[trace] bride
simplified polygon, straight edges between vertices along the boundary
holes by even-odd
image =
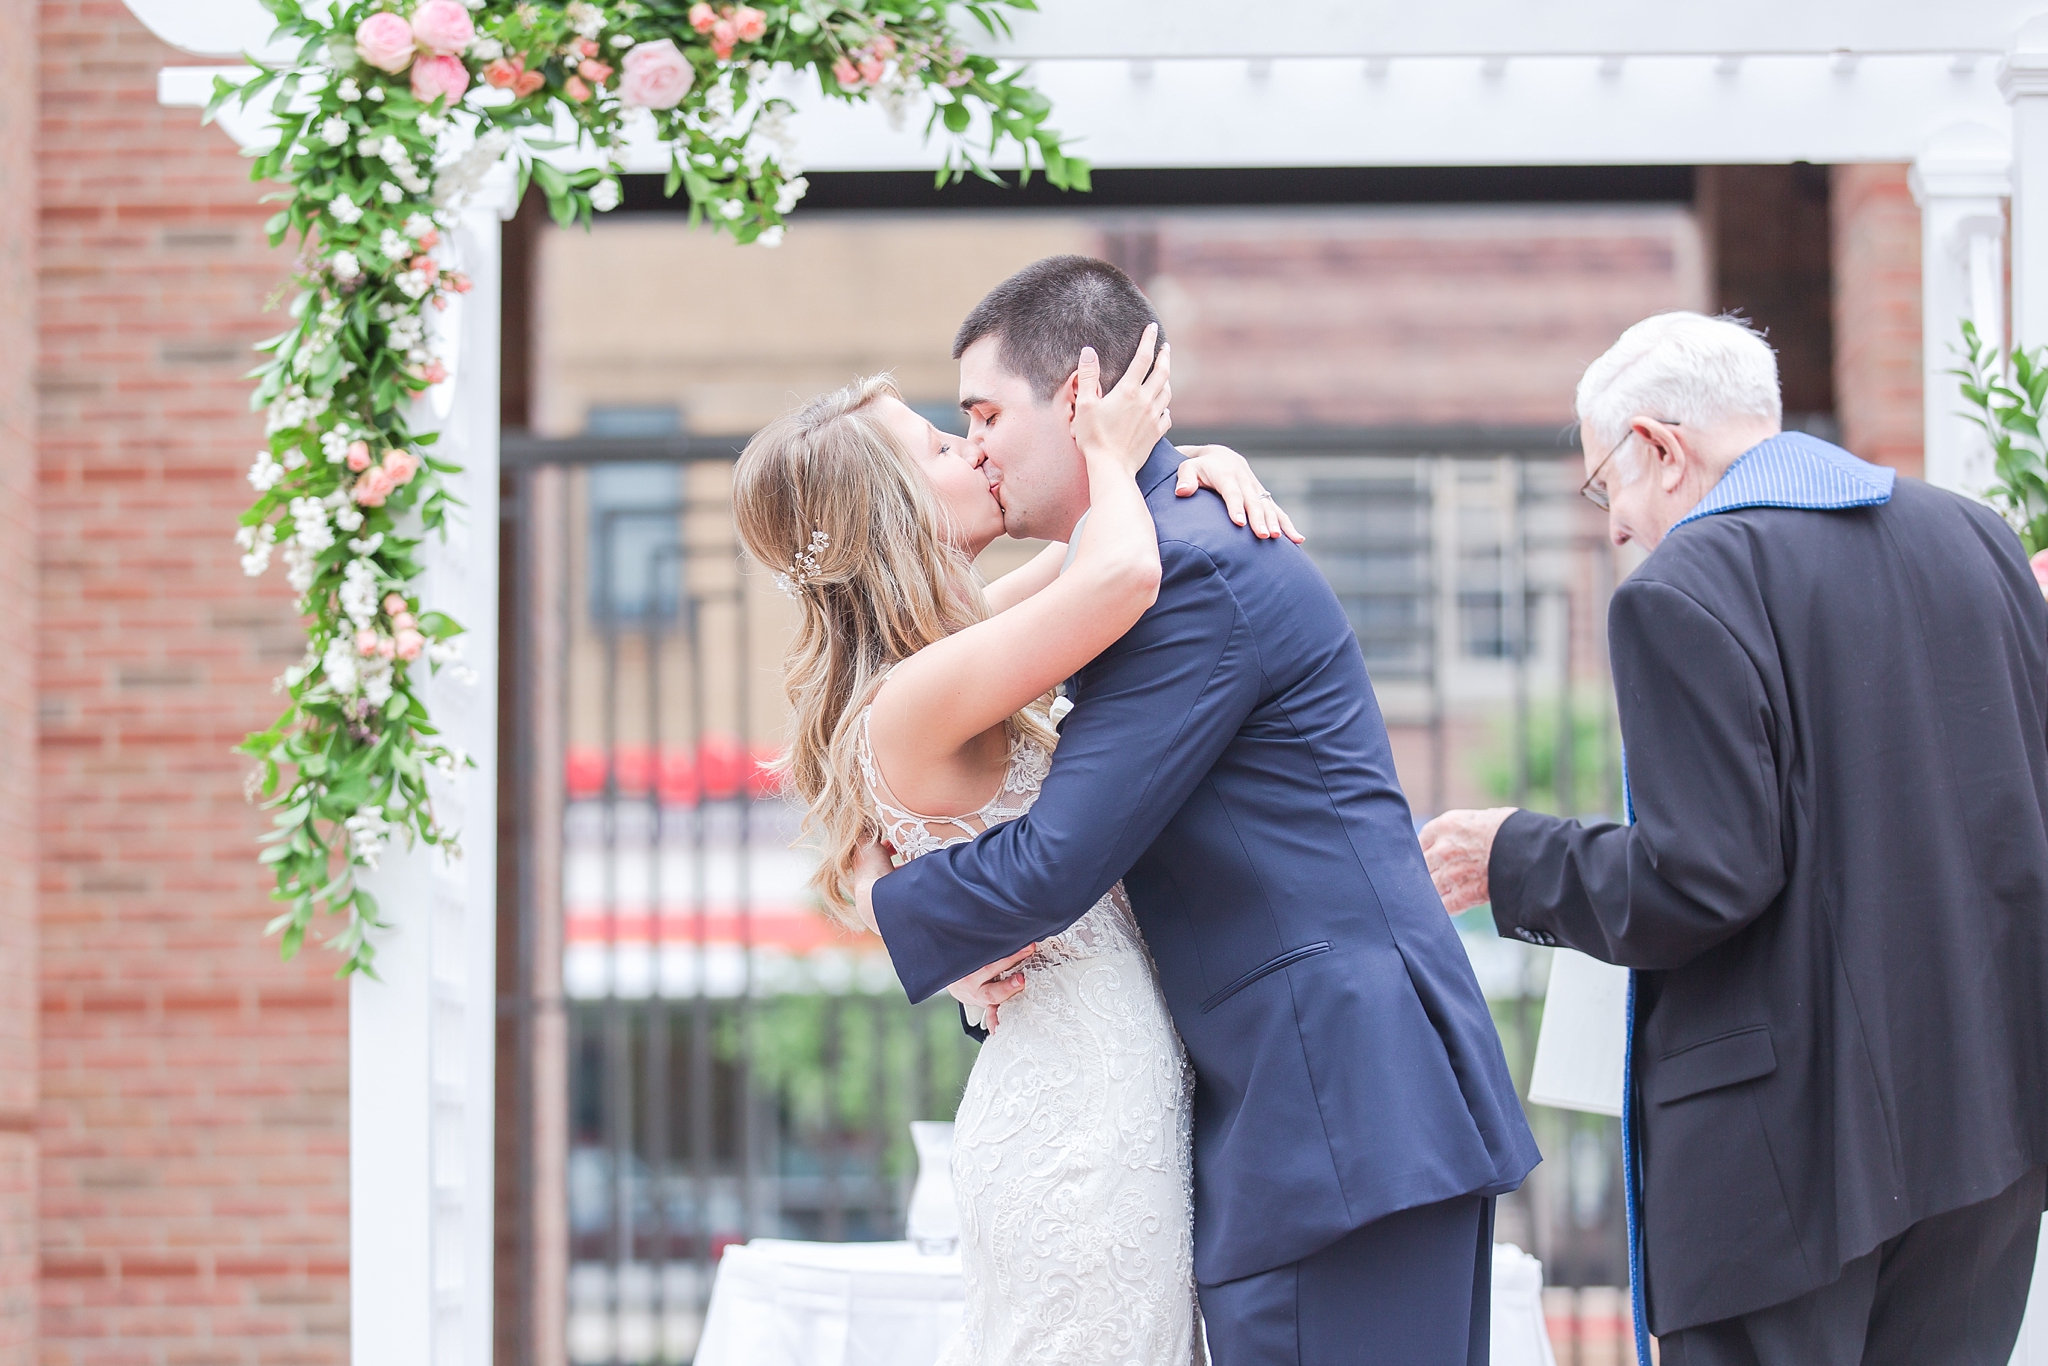
[[[784,680],[795,712],[786,772],[824,854],[814,885],[842,923],[864,929],[849,905],[859,856],[879,837],[901,861],[956,843],[1027,811],[1051,765],[1054,688],[1122,636],[1154,602],[1161,573],[1154,527],[1134,476],[1170,424],[1167,347],[1147,376],[1135,362],[1108,396],[1100,395],[1095,353],[1085,350],[1070,386],[1073,437],[1086,464],[1091,509],[1071,548],[1057,545],[984,588],[971,564],[1003,531],[1003,513],[972,443],[936,431],[880,377],[822,397],[760,431],[736,467],[735,512],[747,548],[803,606]],[[1205,1360],[1192,1268],[1189,1069],[1120,884],[1065,932],[1009,960],[1029,988],[980,1022],[990,1030],[958,1108],[953,1162],[966,1293],[963,1328],[940,1359],[944,1366],[1011,1366],[1026,1363],[1180,1366]],[[1238,455],[1213,447],[1182,465],[1180,489],[1213,488],[1261,537],[1292,532]],[[1148,328],[1136,354],[1153,355],[1155,329]]]

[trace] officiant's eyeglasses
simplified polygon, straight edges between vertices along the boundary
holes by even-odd
[[[1604,482],[1599,482],[1607,466],[1622,447],[1637,434],[1633,426],[1614,444],[1581,486],[1579,494],[1604,512],[1610,508],[1610,494]],[[1678,421],[1655,419],[1664,425],[1672,427],[1681,426]]]

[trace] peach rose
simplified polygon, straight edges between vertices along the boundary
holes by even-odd
[[[396,656],[400,659],[410,661],[416,659],[424,649],[425,637],[420,631],[409,629],[399,629],[395,635],[394,644]]]
[[[363,472],[352,487],[350,495],[354,502],[363,507],[381,507],[395,486],[382,468],[378,466],[373,466]]]
[[[572,75],[565,80],[563,88],[566,95],[571,99],[578,102],[587,101],[591,96],[591,89],[580,76]]]
[[[860,71],[849,58],[841,57],[834,62],[832,70],[835,81],[846,90],[858,89],[863,83]]]
[[[429,251],[440,242],[438,230],[430,228],[416,240],[419,248],[423,251]]]
[[[420,459],[415,453],[401,449],[394,449],[386,452],[381,467],[396,485],[403,485],[409,482],[420,467]]]
[[[728,18],[721,18],[714,23],[710,35],[710,40],[715,56],[722,61],[729,58],[737,40],[737,34],[734,23]]]
[[[700,34],[708,34],[717,21],[717,17],[711,5],[701,2],[693,4],[687,15],[688,21],[693,29]]]
[[[429,102],[444,95],[450,105],[459,100],[467,88],[470,80],[469,73],[460,59],[452,55],[423,57],[412,65],[411,87],[415,96],[423,102]]]
[[[487,65],[483,73],[484,82],[494,88],[503,89],[512,89],[524,70],[523,59],[516,57],[510,59],[500,58]]]
[[[368,468],[372,461],[371,453],[367,442],[359,440],[350,443],[346,452],[346,462],[349,469],[354,472],[359,473]]]
[[[386,595],[381,604],[383,610],[388,614],[395,614],[407,609],[406,599],[400,594],[396,592],[391,592]]]
[[[475,41],[475,30],[467,8],[457,0],[426,0],[416,10],[412,19],[412,31],[416,42],[432,54],[445,56],[459,54]]]
[[[639,44],[628,50],[623,59],[620,92],[623,102],[629,105],[653,109],[672,109],[687,95],[694,83],[694,69],[671,39],[663,39]]]
[[[450,272],[446,286],[458,294],[467,294],[473,287],[473,282],[463,272]]]
[[[893,37],[885,32],[877,36],[868,46],[871,53],[876,56],[885,59],[894,55],[897,50],[897,44]]]
[[[521,71],[513,87],[516,98],[523,99],[543,87],[546,79],[544,73],[538,70]]]
[[[357,55],[368,65],[393,74],[403,72],[413,61],[416,45],[412,28],[402,16],[386,12],[369,15],[359,26],[354,37]]]
[[[593,59],[585,59],[577,66],[578,74],[593,84],[600,84],[611,77],[613,70],[611,66]]]
[[[584,58],[592,58],[598,55],[600,50],[598,45],[593,39],[585,38],[580,38],[571,45],[577,55]]]
[[[442,362],[437,359],[427,362],[420,373],[420,377],[430,385],[441,383],[447,379],[447,372]]]
[[[367,627],[356,632],[354,639],[355,646],[360,656],[371,656],[377,654],[379,643],[379,634],[374,630]]]
[[[870,56],[862,60],[858,65],[862,80],[869,84],[879,84],[886,73],[885,63],[879,58]]]
[[[417,629],[417,623],[412,613],[403,609],[391,614],[394,631]]]
[[[395,642],[389,638],[379,638],[377,645],[377,654],[388,661],[393,657],[395,650]]]
[[[766,14],[762,11],[743,4],[733,12],[732,19],[735,32],[741,42],[758,42],[765,35],[766,23]]]

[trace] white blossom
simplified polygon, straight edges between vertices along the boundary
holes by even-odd
[[[339,147],[346,143],[351,135],[351,125],[342,117],[335,115],[324,119],[319,128],[319,136],[329,147]]]
[[[436,228],[431,216],[416,212],[409,215],[404,222],[403,231],[406,236],[416,240]]]
[[[450,124],[446,118],[423,111],[415,120],[420,131],[428,137],[438,137]]]
[[[584,0],[576,0],[566,7],[565,15],[571,25],[580,36],[593,40],[605,28],[605,17],[597,6]]]
[[[358,277],[363,273],[359,260],[352,251],[343,250],[336,253],[333,259],[333,269],[338,280],[350,280]]]
[[[377,660],[366,665],[360,672],[363,699],[373,707],[381,707],[389,700],[393,690],[393,670],[389,661]]]
[[[407,297],[414,299],[423,298],[432,288],[432,279],[426,272],[418,270],[407,270],[394,277],[393,282]]]
[[[446,669],[455,681],[466,686],[474,685],[479,676],[465,663],[462,641],[457,638],[445,641],[436,641],[429,643],[426,654],[429,660],[437,669]]]
[[[383,135],[367,134],[358,142],[357,151],[360,156],[367,159],[381,159],[383,150]]]
[[[614,179],[607,178],[598,182],[590,191],[590,198],[593,209],[597,212],[608,212],[618,207],[621,200],[620,184]]]
[[[352,859],[373,871],[377,870],[388,838],[390,826],[384,815],[382,806],[366,805],[358,808],[355,814],[345,819],[344,824],[349,834]]]
[[[285,476],[286,470],[274,460],[268,449],[259,451],[247,475],[249,483],[259,492],[266,492],[277,485]]]
[[[780,246],[784,239],[785,229],[780,225],[774,225],[762,230],[756,239],[756,244],[762,247],[772,249]]]
[[[629,34],[621,33],[615,35],[610,41],[612,47],[623,50],[633,45],[635,39]]]
[[[387,228],[382,231],[378,244],[378,251],[392,262],[406,261],[413,253],[413,244],[408,241],[395,230]]]
[[[252,577],[259,576],[267,570],[276,540],[276,527],[268,522],[238,528],[234,541],[246,552],[239,559],[244,574]]]
[[[386,204],[394,205],[400,202],[404,195],[404,190],[397,183],[390,181],[385,181],[379,183],[378,190],[380,196]]]
[[[480,37],[471,46],[469,50],[471,56],[477,60],[486,63],[494,61],[501,57],[504,52],[503,44],[495,38]]]
[[[339,424],[321,433],[319,439],[322,450],[329,464],[340,464],[346,455],[347,448],[352,439],[351,429],[345,424]]]
[[[296,540],[286,545],[283,552],[287,582],[294,592],[302,596],[309,591],[317,574],[315,553]],[[293,686],[298,680],[292,680]]]
[[[513,135],[505,129],[493,128],[478,139],[475,144],[441,169],[433,188],[434,201],[440,209],[452,210],[474,192],[488,173],[502,158],[513,142]]]
[[[745,211],[745,206],[742,200],[736,198],[723,201],[719,204],[718,212],[720,216],[728,220],[735,220],[741,217]]]
[[[316,553],[326,550],[334,544],[335,536],[327,517],[327,511],[320,499],[301,496],[290,501],[290,512],[295,524],[295,542],[309,552]]]
[[[335,508],[333,514],[334,525],[341,531],[353,532],[361,528],[365,515],[353,503],[345,501]]]
[[[344,570],[344,581],[339,595],[343,611],[358,630],[366,629],[372,624],[379,610],[379,588],[375,567],[366,559],[359,558],[350,560]]]
[[[384,532],[377,532],[366,538],[352,538],[348,543],[348,547],[355,555],[365,557],[373,555],[381,548],[385,538]]]
[[[776,203],[777,212],[784,214],[791,212],[808,191],[808,180],[802,176],[796,176],[783,184],[779,190]]]
[[[362,97],[362,92],[357,82],[352,78],[344,78],[339,82],[336,92],[338,98],[345,102],[353,103],[359,101]]]
[[[367,99],[376,103],[382,103],[385,98],[385,91],[381,85],[373,84],[365,93]]]
[[[337,635],[329,643],[321,659],[321,669],[327,683],[336,694],[346,696],[354,693],[358,685],[358,675],[355,652],[351,641],[344,635]]]
[[[364,211],[346,193],[336,195],[328,204],[328,211],[337,223],[350,227],[361,220]]]

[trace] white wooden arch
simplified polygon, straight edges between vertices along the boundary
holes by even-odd
[[[996,51],[1030,63],[1080,152],[1102,167],[1908,163],[1922,214],[1927,478],[1969,492],[1987,479],[1984,449],[1960,419],[1945,370],[1962,317],[1998,336],[2007,315],[2021,345],[2048,343],[2048,0],[1723,0],[1711,7],[1576,0],[1568,7],[1513,0],[1301,0],[1249,13],[1240,0],[1045,0]],[[493,887],[495,535],[484,533],[432,549],[433,596],[478,631],[475,690],[437,689],[434,705],[479,764],[445,794],[465,833],[467,859],[453,866],[423,855],[391,864],[378,890],[400,926],[379,952],[384,984],[357,982],[351,995],[352,1357],[359,1366],[483,1366],[491,1360],[491,1110],[493,1051]],[[480,529],[496,524],[498,218],[511,212],[509,177],[467,212],[456,241],[476,287],[457,322],[460,367],[440,403],[445,439],[465,447],[461,494]],[[791,84],[805,164],[821,171],[931,168],[936,159],[915,132],[895,131],[879,111],[832,105]],[[228,60],[265,45],[272,23],[256,0],[125,0],[151,30],[197,59]],[[202,106],[220,67],[194,63],[160,73],[163,104]],[[2034,1313],[2014,1366],[2048,1366],[2048,1313]],[[245,145],[265,135],[257,120],[230,112],[222,124]],[[661,170],[666,162],[653,146],[636,148],[628,169]],[[2034,1303],[2048,1308],[2048,1255],[2042,1258]],[[2009,212],[2011,289],[2004,277]]]

